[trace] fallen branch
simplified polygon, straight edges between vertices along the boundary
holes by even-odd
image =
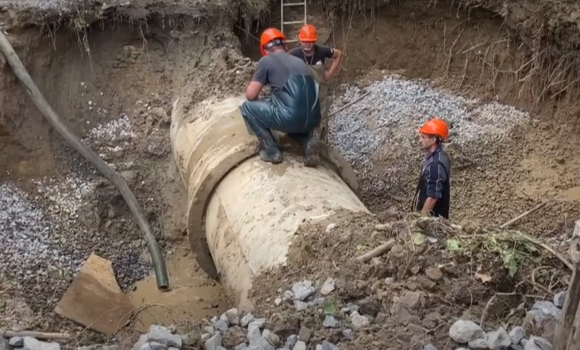
[[[546,205],[546,202],[544,202],[539,204],[533,208],[508,221],[498,227],[501,229],[504,229],[526,217],[530,215],[538,210],[542,208]]]
[[[31,337],[39,339],[54,340],[68,340],[71,338],[69,334],[65,333],[49,333],[33,331],[5,331],[2,335],[3,338],[24,337]]]
[[[544,243],[541,242],[525,234],[518,231],[518,235],[532,243],[544,249],[556,257],[567,266],[570,270],[574,271],[574,265],[567,259],[561,254],[557,252],[553,249]]]
[[[4,57],[12,69],[15,75],[24,86],[27,92],[38,109],[42,113],[49,123],[74,149],[99,170],[118,190],[126,202],[138,225],[143,233],[153,262],[157,285],[160,290],[167,290],[169,286],[169,281],[166,267],[163,255],[154,233],[147,219],[134,194],[120,175],[115,171],[101,158],[81,141],[78,136],[73,133],[49,104],[41,93],[17,55],[0,27],[0,52]]]
[[[395,246],[396,242],[393,238],[385,243],[362,255],[356,258],[356,260],[358,260],[362,262],[367,262],[374,258],[379,256],[389,251]]]
[[[342,106],[336,110],[330,113],[328,117],[330,117],[335,115],[346,108],[358,102],[367,96],[370,95],[371,92],[369,91],[353,101],[350,102]]]

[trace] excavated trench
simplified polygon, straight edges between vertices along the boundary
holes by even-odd
[[[43,32],[37,27],[9,30],[12,43],[23,62],[53,107],[94,150],[118,169],[134,191],[157,232],[169,260],[173,294],[158,294],[149,279],[139,283],[132,295],[136,305],[160,302],[188,317],[203,318],[224,310],[231,300],[240,301],[247,290],[249,278],[257,270],[282,264],[286,248],[266,256],[261,251],[263,242],[275,242],[282,235],[279,247],[286,246],[302,218],[321,215],[338,207],[362,211],[365,206],[386,219],[404,212],[416,178],[414,163],[419,154],[399,152],[400,145],[411,146],[413,140],[399,138],[429,113],[448,113],[455,100],[434,93],[424,95],[423,100],[444,101],[427,108],[422,101],[405,98],[431,90],[424,86],[406,85],[397,80],[373,86],[391,72],[409,79],[430,78],[437,87],[484,99],[473,103],[473,108],[496,98],[523,107],[536,98],[530,86],[515,86],[513,74],[529,57],[502,25],[506,20],[487,10],[475,9],[468,13],[443,3],[427,8],[419,1],[408,1],[362,15],[343,14],[333,18],[331,29],[324,14],[313,7],[310,20],[325,33],[325,41],[346,52],[345,64],[333,86],[335,106],[342,106],[357,95],[338,84],[347,83],[372,92],[373,99],[338,114],[331,142],[353,166],[359,181],[362,202],[352,195],[354,186],[340,170],[349,170],[337,157],[318,170],[304,170],[291,156],[282,171],[256,162],[248,148],[251,140],[241,136],[241,157],[219,171],[199,204],[193,195],[197,158],[218,167],[226,150],[236,148],[215,134],[214,153],[199,150],[198,127],[210,133],[240,132],[235,110],[215,116],[233,121],[228,130],[196,124],[207,111],[199,106],[231,106],[253,73],[252,61],[260,58],[256,38],[269,20],[247,26],[227,4],[201,9],[138,7],[118,11],[112,20],[103,20],[80,31],[52,28]],[[53,133],[4,65],[0,82],[0,145],[3,149],[0,158],[0,227],[7,237],[32,237],[36,239],[7,239],[0,255],[19,257],[1,263],[7,279],[17,284],[11,296],[25,300],[35,312],[54,305],[83,260],[93,251],[113,261],[119,284],[126,289],[150,273],[141,235],[115,190]],[[562,94],[542,105],[545,115],[512,127],[503,140],[466,138],[462,149],[452,151],[457,161],[454,220],[470,222],[502,222],[518,214],[540,198],[555,199],[548,218],[532,218],[519,227],[534,233],[558,235],[565,233],[578,213],[575,172],[580,168],[573,146],[577,138],[576,110],[570,110]],[[376,122],[371,126],[399,143],[378,139],[375,150],[365,161],[344,153],[376,138],[354,121]],[[271,204],[290,207],[284,200],[300,202],[293,219],[276,214],[271,227],[257,225],[251,232],[236,222],[260,223]],[[313,194],[327,201],[295,197],[296,179],[308,171]],[[419,115],[407,124],[371,118],[391,108],[404,117]],[[198,262],[189,251],[186,229],[194,242],[207,239],[209,250],[194,249]],[[258,183],[266,183],[272,191],[264,196],[254,192]],[[229,294],[202,270],[219,274]],[[251,209],[253,215],[245,214],[248,198],[257,198]],[[184,141],[170,145],[170,129]],[[167,312],[160,311],[149,319],[171,319]],[[18,231],[7,231],[9,218],[17,222]],[[224,249],[237,239],[240,251]],[[488,113],[511,117],[499,107]],[[420,105],[422,110],[403,109],[399,106]],[[204,213],[212,218],[199,228]],[[503,119],[491,117],[487,123],[503,123]],[[274,9],[270,23],[280,22]],[[193,203],[198,206],[196,216],[191,215]],[[233,95],[229,102],[214,102]],[[547,147],[534,147],[538,140]],[[460,109],[458,116],[471,111]],[[125,20],[134,16],[133,25]],[[562,145],[563,137],[572,141]]]

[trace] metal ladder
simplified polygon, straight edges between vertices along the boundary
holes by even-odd
[[[307,24],[307,0],[303,0],[300,2],[292,2],[289,0],[281,0],[281,27],[280,29],[283,34],[284,32],[284,26],[300,24],[305,25]],[[303,6],[304,17],[302,21],[284,21],[284,11],[285,7],[289,7],[291,6]],[[288,42],[299,42],[298,38],[285,41]]]

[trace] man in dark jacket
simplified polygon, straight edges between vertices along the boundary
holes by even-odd
[[[282,162],[282,154],[272,135],[271,130],[281,131],[298,140],[303,146],[305,153],[304,165],[309,166],[315,166],[319,163],[318,142],[314,131],[320,122],[319,87],[311,75],[310,70],[304,62],[286,52],[286,38],[280,31],[274,28],[269,28],[261,35],[261,49],[264,56],[258,63],[256,71],[246,90],[246,100],[241,107],[242,115],[248,126],[256,135],[260,141],[261,146],[260,157],[264,161],[276,164]],[[257,99],[264,85],[269,85],[271,89],[271,99]]]
[[[343,56],[341,51],[327,46],[317,45],[318,35],[316,28],[312,24],[307,24],[301,28],[299,34],[300,46],[289,51],[290,54],[299,58],[309,65],[312,71],[313,76],[320,86],[320,104],[321,114],[320,137],[323,142],[327,142],[328,121],[329,109],[330,106],[328,97],[329,91],[328,81],[338,73]],[[325,69],[326,63],[332,59],[332,64],[328,70]]]
[[[448,219],[450,208],[450,190],[451,160],[447,153],[443,150],[442,143],[449,136],[449,129],[446,123],[441,119],[435,118],[426,122],[420,130],[420,145],[427,153],[425,160],[424,160],[414,201],[414,210],[418,211],[425,215],[439,216]]]

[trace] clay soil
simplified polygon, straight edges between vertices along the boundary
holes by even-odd
[[[430,78],[441,86],[468,95],[512,103],[536,114],[530,125],[512,132],[513,137],[500,147],[481,145],[483,155],[475,158],[456,149],[449,150],[459,165],[454,174],[452,220],[466,228],[499,224],[532,207],[540,199],[549,203],[541,212],[522,221],[516,228],[530,235],[562,244],[580,213],[579,160],[576,156],[580,128],[578,107],[572,103],[578,92],[572,65],[579,42],[574,17],[579,12],[576,2],[528,1],[471,1],[459,8],[449,2],[410,0],[364,12],[351,3],[329,17],[326,10],[338,8],[330,2],[311,7],[312,21],[325,32],[325,40],[343,50],[348,55],[335,87],[336,94],[341,91],[340,82],[362,84],[385,71],[396,72],[410,78]],[[245,55],[255,57],[253,30],[267,23],[278,24],[275,3],[271,14],[251,2],[210,2],[206,5],[147,1],[124,6],[114,3],[107,9],[85,8],[86,16],[59,17],[59,12],[17,7],[0,10],[1,20],[17,53],[50,103],[79,136],[87,136],[90,130],[127,114],[137,138],[124,152],[110,154],[108,162],[131,165],[133,176],[130,184],[156,230],[166,252],[182,249],[185,244],[184,189],[171,161],[168,131],[171,103],[179,97],[187,109],[207,98],[219,98],[243,91],[254,65]],[[364,304],[379,323],[397,330],[392,335],[375,326],[349,346],[353,349],[409,348],[428,338],[443,348],[447,339],[434,329],[466,312],[480,318],[486,303],[496,292],[517,293],[486,312],[490,319],[507,316],[528,295],[549,295],[542,288],[528,284],[529,271],[521,269],[515,277],[509,277],[497,251],[475,258],[450,252],[440,243],[418,247],[410,243],[403,229],[414,220],[399,221],[406,213],[417,174],[413,171],[383,193],[363,193],[364,202],[378,217],[342,218],[332,235],[325,234],[325,224],[304,226],[296,239],[287,269],[269,274],[257,283],[255,299],[264,312],[287,323],[288,333],[303,322],[320,331],[317,336],[337,337],[321,329],[319,315],[291,315],[292,307],[274,310],[267,298],[274,298],[277,290],[308,277],[318,280],[333,276],[339,278],[336,303],[356,302]],[[33,180],[49,176],[57,179],[73,172],[101,183],[77,223],[98,238],[86,246],[84,254],[96,251],[105,257],[110,241],[133,246],[140,255],[144,247],[141,235],[118,194],[49,127],[4,63],[0,75],[0,181],[10,182],[36,196]],[[1,297],[18,299],[29,305],[29,326],[52,331],[71,325],[46,317],[68,284],[58,282],[37,291],[5,289]],[[404,255],[390,254],[368,264],[352,264],[349,259],[391,237],[397,238]],[[404,312],[391,309],[404,290],[424,291],[420,309]],[[445,276],[436,282],[424,277],[428,267],[441,269]],[[553,55],[525,64],[548,46]],[[492,281],[484,283],[474,275],[479,270],[492,275]],[[541,254],[534,261],[558,267],[558,263]],[[378,221],[393,221],[389,230],[375,230]],[[389,157],[378,157],[376,167],[387,167]],[[395,285],[384,285],[385,277],[396,277]],[[263,20],[260,25],[247,21],[249,15]],[[561,281],[568,271],[553,270]],[[563,284],[548,285],[550,290],[561,288]],[[99,151],[116,144],[101,144]],[[240,31],[237,24],[250,32]]]

